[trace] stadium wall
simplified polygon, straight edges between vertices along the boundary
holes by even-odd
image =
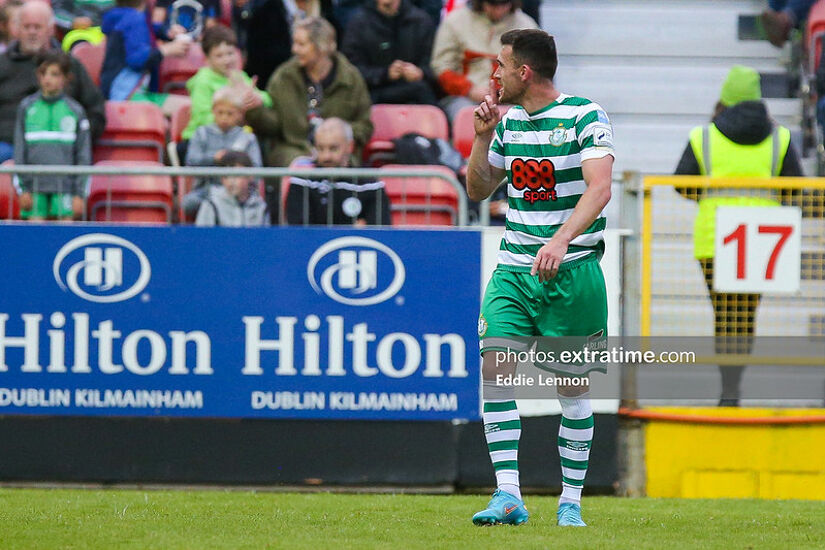
[[[480,424],[475,320],[487,274],[481,262],[498,248],[498,239],[476,231],[338,231],[326,229],[208,230],[187,227],[37,226],[10,224],[4,227],[10,269],[0,271],[0,287],[20,289],[0,302],[0,436],[0,481],[273,485],[422,486],[462,490],[488,487],[495,482]],[[519,402],[525,411],[522,459],[525,486],[546,492],[560,489],[555,402],[542,408],[536,400]],[[616,480],[616,403],[594,401],[597,426],[588,490],[610,493]],[[359,263],[372,261],[377,267],[379,288],[365,294],[374,303],[353,306],[364,294],[346,294],[354,289],[330,282],[337,271],[349,269],[353,285],[362,275]],[[255,394],[321,395],[327,407],[256,406]],[[356,372],[354,342],[335,352],[333,342],[354,340],[358,325],[378,340],[369,347],[369,373]],[[412,396],[415,407],[360,407],[361,395]],[[347,394],[357,401],[353,406],[332,407],[333,395]],[[444,407],[424,407],[431,395],[452,395]],[[617,270],[606,256],[604,264],[608,280],[617,281]],[[181,333],[201,340],[175,348]],[[330,372],[335,354],[341,356],[340,372]],[[331,315],[340,320],[340,335],[335,338]],[[176,394],[197,394],[197,399],[178,401]],[[434,337],[438,343],[435,356],[426,347]],[[375,350],[392,341],[383,356]],[[112,349],[103,351],[104,332]],[[397,289],[390,300],[384,287]],[[287,369],[283,354],[294,358]],[[372,246],[373,255],[358,255]]]

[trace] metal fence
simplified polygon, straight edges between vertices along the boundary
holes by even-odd
[[[291,177],[330,182],[341,180],[355,183],[381,181],[390,201],[393,225],[468,225],[468,201],[464,187],[450,170],[435,166],[430,169],[380,168],[269,168],[168,167],[136,164],[132,165],[58,166],[0,166],[0,219],[19,219],[19,197],[12,181],[13,176],[31,178],[33,191],[38,188],[39,182],[56,176],[84,178],[83,219],[91,221],[130,221],[116,218],[118,209],[131,208],[157,214],[139,216],[139,221],[165,223],[179,222],[180,202],[192,178],[219,178],[227,176],[261,178],[268,183],[271,192],[270,203],[274,200],[282,213],[286,197],[281,191]],[[280,215],[279,222],[287,224],[286,216]],[[354,192],[343,188],[341,193]]]

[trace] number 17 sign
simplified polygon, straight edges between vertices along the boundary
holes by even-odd
[[[793,293],[800,289],[801,235],[801,209],[793,207],[719,207],[716,211],[715,251],[713,287],[716,292],[759,293]]]

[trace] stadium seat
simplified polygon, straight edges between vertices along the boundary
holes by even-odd
[[[429,105],[405,105],[377,104],[372,106],[370,117],[374,127],[373,135],[365,147],[363,157],[367,166],[379,166],[393,159],[394,146],[391,140],[409,133],[416,133],[426,137],[435,138],[449,139],[449,125],[445,114],[439,108]]]
[[[168,223],[172,222],[173,198],[173,187],[171,178],[167,176],[133,175],[100,175],[92,177],[87,202],[88,220],[98,222],[137,223]],[[162,166],[162,163],[147,161],[101,161],[94,166]]]
[[[173,113],[171,118],[169,132],[170,140],[167,146],[167,155],[172,166],[179,167],[185,165],[185,159],[179,158],[177,146],[183,140],[182,133],[188,124],[190,119],[191,111],[191,104],[186,104]],[[192,187],[192,177],[181,176],[176,178],[176,186],[179,209],[179,220],[184,220],[185,218],[182,208],[182,201],[183,197]]]
[[[12,181],[13,176],[10,174],[0,174],[0,220],[16,220],[20,219],[20,211],[19,198]],[[1,165],[10,166],[14,164],[13,160],[8,160]]]
[[[809,13],[806,25],[806,42],[808,47],[809,73],[814,74],[818,66],[822,50],[822,42],[825,35],[825,0],[821,0],[814,4]]]
[[[166,121],[160,108],[156,105],[148,102],[108,101],[106,105],[106,117],[107,121],[103,136],[95,142],[92,159],[96,162],[107,160],[137,160],[163,162],[163,158],[166,139]]]
[[[96,86],[100,86],[100,77],[105,54],[105,42],[97,45],[93,45],[87,42],[82,42],[73,47],[71,51],[71,56],[76,58],[84,67]]]
[[[393,177],[382,176],[381,180],[385,182],[385,189],[391,201],[392,223],[397,226],[424,225],[455,225],[457,222],[459,205],[458,192],[454,187],[442,179],[435,177]],[[437,170],[455,178],[454,174],[449,168],[442,166],[417,165],[385,165],[384,168]]]
[[[186,81],[193,76],[201,67],[205,65],[205,56],[199,43],[192,43],[187,55],[184,57],[164,57],[160,65],[159,72],[159,86],[162,92],[173,93],[184,95],[188,95],[186,88]]]
[[[453,132],[452,143],[454,147],[465,159],[469,158],[475,133],[474,130],[474,113],[475,106],[467,106],[459,111],[453,123]],[[500,105],[499,110],[502,117],[509,109],[510,105]]]

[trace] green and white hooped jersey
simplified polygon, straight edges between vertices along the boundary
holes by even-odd
[[[586,188],[582,173],[582,161],[614,154],[612,129],[608,116],[598,104],[584,98],[561,94],[553,103],[530,115],[520,106],[514,106],[506,113],[496,128],[488,154],[490,165],[507,170],[508,210],[505,229],[498,256],[498,266],[511,271],[529,271],[539,250],[568,219]],[[571,242],[563,263],[574,261],[593,253],[601,254],[604,248],[603,235],[606,219],[603,211],[588,228]]]

